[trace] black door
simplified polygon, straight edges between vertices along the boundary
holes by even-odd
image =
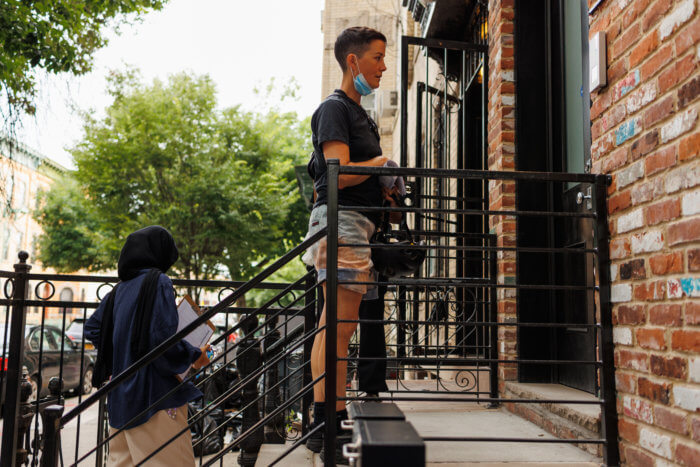
[[[587,55],[588,35],[587,1],[563,1],[559,0],[558,9],[560,56],[561,108],[557,109],[563,117],[560,142],[563,156],[562,166],[566,172],[575,173],[590,172],[590,128]],[[560,328],[557,332],[557,357],[561,360],[595,360],[595,329],[587,325],[595,323],[593,290],[583,289],[568,290],[558,293],[557,316],[565,323],[573,323],[585,325]],[[579,253],[558,254],[561,263],[557,268],[558,273],[556,277],[562,284],[583,287],[594,283],[592,255]],[[562,247],[576,249],[593,249],[593,223],[591,218],[569,218],[559,222],[555,241]],[[590,392],[595,392],[595,367],[589,364],[559,365],[558,378],[560,383]],[[579,184],[563,184],[561,199],[563,211],[591,213],[591,186]]]
[[[591,361],[595,360],[595,329],[589,325],[595,323],[594,291],[585,286],[594,284],[593,269],[593,256],[576,250],[592,249],[594,221],[590,218],[567,218],[559,221],[557,236],[561,247],[571,249],[571,253],[558,254],[557,279],[560,285],[571,285],[578,288],[557,291],[556,310],[556,318],[561,323],[568,323],[566,327],[556,329],[556,355],[558,360],[582,360]],[[595,392],[595,366],[588,364],[558,365],[558,382],[562,384],[593,393]],[[590,189],[580,185],[576,185],[565,190],[563,194],[563,209],[570,212],[591,212]]]

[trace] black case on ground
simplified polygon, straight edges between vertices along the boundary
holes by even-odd
[[[391,466],[414,467],[425,467],[425,444],[414,428],[409,422],[397,420],[357,420],[354,425],[353,434],[353,442],[357,456],[354,465],[364,467],[384,467]]]
[[[362,402],[354,401],[349,405],[348,412],[349,420],[398,420],[403,421],[405,420],[405,416],[395,403],[369,402]]]

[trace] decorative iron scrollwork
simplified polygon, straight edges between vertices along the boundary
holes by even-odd
[[[3,287],[3,291],[5,296],[5,298],[10,299],[14,293],[14,283],[12,278],[7,278]],[[11,286],[11,291],[8,291],[8,286]]]
[[[113,289],[114,288],[114,284],[108,283],[103,283],[97,288],[96,292],[96,295],[98,299],[98,300],[102,301],[103,300],[103,296],[101,294],[102,288],[106,286],[110,287],[109,291],[107,293]]]
[[[471,370],[461,370],[455,374],[454,380],[458,387],[462,388],[463,391],[470,391],[476,388],[478,381],[475,371]]]
[[[34,292],[37,299],[41,300],[46,301],[50,300],[54,295],[56,290],[55,287],[52,282],[51,282],[47,280],[43,280],[39,282],[36,284]],[[49,295],[45,297],[41,296],[40,291],[40,287],[43,285],[42,284],[50,285],[51,291]]]

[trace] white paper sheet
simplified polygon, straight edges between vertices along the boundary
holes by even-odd
[[[182,300],[178,306],[178,315],[179,319],[177,333],[199,317],[199,309],[192,299],[187,294]],[[214,330],[210,322],[207,321],[196,328],[183,338],[194,347],[200,348],[206,345],[213,334]],[[177,375],[180,380],[184,380],[189,372],[190,366],[186,371],[179,375]]]

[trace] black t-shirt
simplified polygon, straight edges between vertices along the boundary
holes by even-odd
[[[329,141],[341,141],[349,146],[350,162],[362,162],[381,155],[380,139],[376,124],[367,114],[363,108],[351,99],[341,90],[337,90],[325,99],[314,113],[311,120],[312,138],[314,153],[308,167],[310,174],[314,180],[314,185],[317,195],[315,206],[327,204],[327,168],[322,149],[323,143]],[[377,176],[370,176],[367,180],[357,185],[340,189],[338,195],[339,205],[348,206],[362,206],[377,207],[382,205],[381,189]],[[362,212],[378,226],[381,217],[380,213]]]

